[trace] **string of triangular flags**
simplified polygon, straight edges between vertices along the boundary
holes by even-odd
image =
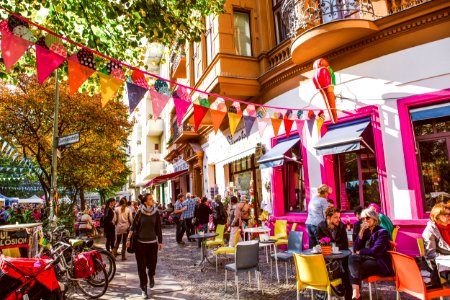
[[[32,186],[6,186],[4,185],[0,187],[0,190],[13,190],[30,191],[40,191],[43,189],[38,187]]]
[[[19,170],[21,174],[22,172],[23,171],[34,172],[38,174],[39,176],[44,172],[40,169],[37,169],[34,164],[24,157],[18,161],[19,156],[20,156],[19,152],[15,149],[15,147],[11,145],[5,140],[0,136],[0,143],[1,147],[0,150],[0,154],[11,159],[13,162],[17,162],[19,166],[22,165],[26,168],[14,167],[6,167],[4,166],[0,167],[0,171],[14,171],[14,172]]]
[[[194,129],[197,131],[203,119],[209,111],[216,134],[227,115],[231,134],[233,135],[242,119],[248,134],[256,120],[261,137],[270,120],[276,137],[283,122],[288,137],[294,121],[298,128],[303,128],[303,123],[307,120],[312,120],[316,122],[319,135],[325,118],[323,110],[307,108],[292,109],[288,108],[257,104],[230,98],[192,88],[148,72],[141,70],[130,65],[116,60],[55,33],[31,21],[4,8],[0,7],[11,15],[7,19],[0,21],[0,30],[2,37],[1,48],[3,59],[7,73],[12,68],[31,46],[35,45],[36,55],[36,63],[38,82],[42,84],[51,74],[67,60],[68,64],[69,94],[75,94],[88,78],[97,74],[99,78],[103,107],[113,98],[122,84],[126,82],[130,113],[133,112],[148,90],[152,99],[153,117],[157,119],[169,100],[173,99],[176,111],[178,125],[180,125],[186,113],[192,104],[194,113]],[[68,57],[67,51],[63,44],[62,40],[77,46],[80,50]],[[39,37],[37,41],[29,27],[30,24],[46,32],[46,36]],[[94,55],[106,61],[103,68],[97,67]],[[158,79],[149,87],[145,74]],[[125,77],[122,65],[132,71],[131,76]],[[196,92],[201,96],[192,101],[190,94]],[[168,83],[174,84],[175,88],[171,93]],[[213,103],[209,102],[208,97],[217,98]],[[246,105],[245,110],[240,109],[242,104]],[[232,104],[227,106],[225,100]],[[303,115],[304,110],[309,113]],[[324,88],[320,87],[321,93]]]

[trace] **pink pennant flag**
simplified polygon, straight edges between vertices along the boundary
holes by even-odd
[[[179,127],[182,123],[183,118],[191,103],[191,102],[175,97],[173,97],[174,103],[176,110],[177,120]]]
[[[9,71],[25,52],[29,46],[33,44],[32,42],[21,38],[17,36],[12,34],[8,34],[8,32],[2,31],[2,36],[1,45],[2,55],[7,73]]]
[[[261,137],[263,136],[265,129],[267,126],[270,118],[269,117],[265,117],[259,118],[258,116],[257,120],[258,128],[260,136]]]
[[[49,77],[51,73],[63,63],[66,59],[66,58],[50,50],[36,44],[36,61],[38,81],[41,84]]]
[[[170,97],[159,93],[151,87],[150,92],[152,104],[153,115],[154,119],[157,119],[166,105],[170,98]]]
[[[303,131],[305,120],[301,119],[296,119],[298,120],[295,120],[297,128],[297,132],[298,131],[300,138],[303,134]]]

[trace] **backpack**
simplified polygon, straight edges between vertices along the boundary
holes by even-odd
[[[228,217],[227,213],[223,204],[220,204],[219,207],[219,220],[226,221]]]
[[[241,208],[241,219],[248,220],[250,216],[250,205],[246,203],[244,203],[244,204]]]

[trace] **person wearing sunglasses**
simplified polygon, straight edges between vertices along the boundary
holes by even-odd
[[[361,213],[361,217],[362,223],[361,228],[354,242],[354,254],[349,257],[349,268],[351,277],[352,291],[352,299],[356,300],[361,299],[360,289],[362,280],[371,276],[379,276],[384,277],[393,276],[392,263],[388,251],[391,247],[390,236],[387,230],[381,227],[378,213],[371,209],[364,209]]]
[[[450,208],[448,205],[441,203],[437,203],[432,209],[430,213],[430,218],[422,235],[425,249],[425,256],[429,259],[435,259],[439,267],[440,276],[446,279],[450,283],[450,212]]]

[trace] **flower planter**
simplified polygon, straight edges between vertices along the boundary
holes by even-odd
[[[330,255],[332,251],[332,247],[330,246],[321,246],[322,254],[325,256]]]

